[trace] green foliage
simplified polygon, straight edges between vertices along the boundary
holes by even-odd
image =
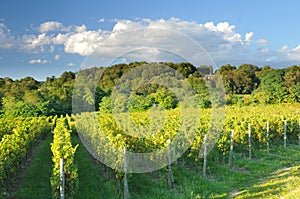
[[[165,109],[173,109],[177,106],[179,101],[178,100],[175,94],[171,92],[167,89],[163,88],[160,88],[156,93],[152,94],[154,102],[155,102],[161,106]]]
[[[112,113],[112,105],[111,98],[106,96],[102,98],[102,101],[99,106],[100,112],[107,113]]]
[[[3,108],[4,113],[4,117],[10,118],[21,117],[35,117],[41,114],[41,112],[39,108],[30,103],[28,103],[24,101],[14,101],[14,99],[10,98],[4,98],[3,100],[4,110]]]
[[[60,184],[60,159],[63,158],[64,160],[64,164],[65,186],[65,190],[66,198],[70,198],[74,197],[78,189],[79,182],[78,179],[78,175],[77,166],[74,161],[75,152],[78,146],[72,147],[70,136],[71,130],[68,129],[67,119],[63,118],[59,118],[56,123],[54,131],[53,141],[51,145],[51,150],[53,154],[52,160],[53,162],[53,171],[52,176],[50,181],[51,183],[54,198],[59,198],[60,194],[59,190]]]
[[[50,125],[45,117],[38,118],[29,118],[20,123],[15,126],[12,133],[3,135],[2,139],[0,143],[0,189],[2,193],[6,193],[6,187],[9,186],[9,182],[18,174],[24,162],[28,156],[34,143],[35,143],[40,139],[46,135],[50,130]],[[13,119],[9,121],[14,122]]]
[[[148,96],[135,95],[131,96],[128,106],[130,112],[144,111],[147,110],[153,106],[154,102],[154,100],[149,96]]]
[[[260,82],[257,76],[255,74],[261,70],[256,66],[249,64],[243,64],[241,65],[237,68],[228,64],[223,66],[217,71],[222,75],[225,88],[227,93],[236,94],[249,94],[255,90],[258,86]]]
[[[275,70],[277,71],[267,72],[263,73],[260,78],[261,78],[261,86],[260,84],[261,89],[265,94],[267,97],[267,103],[273,102],[278,103],[282,103],[287,96],[288,95],[288,91],[286,86],[284,84],[284,71],[282,70]]]
[[[166,119],[159,122],[162,126],[156,129],[156,131],[146,138],[142,138],[134,136],[129,136],[134,132],[137,136],[141,128],[146,127],[151,121],[148,111],[144,112],[140,112],[130,113],[130,121],[126,120],[125,114],[114,115],[101,113],[100,115],[96,115],[100,125],[89,125],[95,115],[86,113],[77,116],[77,125],[78,131],[89,141],[89,145],[95,149],[97,154],[107,154],[113,152],[108,149],[117,147],[120,151],[125,145],[128,150],[140,153],[145,152],[154,151],[165,145],[167,139],[175,137],[179,133],[178,129],[180,126],[180,108],[170,110],[166,110]],[[235,149],[238,152],[243,152],[248,150],[248,123],[251,123],[252,144],[253,150],[265,148],[267,141],[274,143],[278,142],[283,144],[283,132],[284,126],[283,121],[286,117],[288,121],[288,141],[296,142],[299,131],[299,119],[297,115],[300,113],[300,107],[296,105],[290,106],[268,105],[270,106],[229,107],[227,110],[227,116],[224,122],[224,128],[219,137],[217,143],[214,148],[218,154],[226,155],[229,151],[230,135],[231,128],[235,131],[234,139]],[[198,160],[199,151],[203,143],[203,137],[209,131],[211,116],[211,109],[203,109],[201,112],[199,122],[197,126],[196,136],[189,150],[189,156]],[[266,122],[269,122],[269,137],[267,137]],[[100,148],[98,140],[107,140],[107,142],[101,144]],[[111,162],[116,162],[119,157],[115,157]],[[123,121],[122,126],[118,121]],[[134,126],[129,122],[133,122]],[[184,133],[188,136],[187,132]]]
[[[140,67],[149,64],[145,62],[135,62],[128,64],[118,64],[108,67],[95,67],[79,71],[76,74],[72,72],[65,72],[59,77],[48,77],[45,82],[39,82],[31,77],[26,77],[19,80],[13,80],[9,78],[0,78],[0,117],[21,117],[47,115],[63,115],[72,113],[72,100],[76,99],[79,107],[83,110],[88,111],[98,111],[103,100],[105,101],[101,108],[109,112],[112,107],[105,108],[108,97],[110,97],[116,85],[120,84],[121,79],[128,73],[133,72]],[[247,105],[260,103],[264,104],[281,103],[299,103],[300,71],[300,66],[293,66],[283,69],[275,69],[269,66],[265,66],[260,68],[251,64],[243,64],[238,67],[228,64],[221,67],[216,73],[221,75],[227,96],[227,103],[232,104]],[[113,106],[123,111],[131,110],[134,111],[141,111],[146,110],[154,104],[157,103],[166,108],[171,109],[178,106],[178,100],[171,91],[166,91],[159,85],[144,85],[132,91],[133,93],[131,101],[125,102],[123,97],[119,98]],[[214,72],[211,66],[200,66],[197,68],[189,63],[151,63],[154,64],[161,64],[171,67],[188,80],[199,100],[199,107],[207,108],[211,106],[213,98],[207,87],[207,80],[214,77]],[[137,85],[139,81],[142,81],[152,74],[141,74],[136,76],[135,80],[133,84]],[[235,95],[251,95],[253,100],[238,100]],[[73,90],[75,79],[78,84]],[[155,75],[159,78],[164,76],[158,74]],[[139,96],[146,97],[142,101]],[[224,104],[221,100],[219,103]]]

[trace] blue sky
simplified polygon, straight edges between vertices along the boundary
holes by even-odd
[[[123,31],[129,31],[139,28],[158,27],[157,31],[166,27],[183,33],[202,45],[214,61],[217,66],[228,63],[238,65],[244,63],[252,63],[260,66],[269,65],[276,67],[286,67],[300,62],[300,27],[298,13],[300,6],[299,1],[274,1],[268,0],[262,1],[254,0],[249,2],[232,0],[226,1],[220,0],[200,1],[166,1],[143,1],[139,0],[123,1],[112,0],[108,1],[74,1],[68,0],[60,1],[56,0],[48,1],[20,1],[14,0],[6,1],[2,0],[0,4],[0,77],[22,78],[28,76],[32,76],[39,80],[44,80],[48,76],[58,76],[64,71],[76,71],[88,56],[101,46],[101,42],[115,34],[120,38],[133,42],[133,38],[125,34],[118,36]],[[116,51],[123,47],[120,43],[116,43],[115,49],[106,54],[102,52],[101,56],[107,56],[107,61],[117,54]],[[158,43],[163,43],[167,32],[161,31],[157,34]],[[170,36],[168,42],[172,42],[171,48],[176,48],[176,37]],[[143,40],[139,37],[133,47],[137,49]],[[144,46],[156,47],[147,42]],[[129,45],[122,41],[124,46]],[[108,52],[105,47],[102,51]]]

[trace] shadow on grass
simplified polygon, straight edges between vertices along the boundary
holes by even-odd
[[[116,179],[114,174],[112,170],[97,162],[90,154],[86,149],[79,138],[76,136],[72,136],[72,145],[80,144],[75,154],[75,161],[78,166],[79,189],[76,195],[75,199],[94,199],[92,198],[115,199],[122,198],[122,190],[120,190],[120,185],[119,180]]]
[[[41,144],[31,163],[31,164],[24,179],[22,180],[17,193],[16,198],[21,199],[38,199],[42,198],[44,199],[51,198],[52,194],[50,182],[50,178],[52,170],[52,159],[51,161],[52,154],[50,148],[50,144],[52,140],[52,136],[50,134]]]

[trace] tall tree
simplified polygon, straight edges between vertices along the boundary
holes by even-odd
[[[276,70],[271,72],[265,72],[261,74],[261,82],[260,86],[263,93],[264,92],[267,97],[267,103],[282,103],[287,96],[288,95],[288,91],[286,85],[285,87],[284,78],[284,71],[281,69]]]

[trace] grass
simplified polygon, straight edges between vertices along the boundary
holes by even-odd
[[[289,167],[278,170],[272,173],[272,175],[261,182],[252,186],[249,190],[244,191],[238,198],[277,198],[281,197],[286,199],[286,198],[299,198],[299,195],[296,197],[298,195],[292,195],[289,193],[294,192],[299,192],[300,188],[300,166],[296,166],[292,167]]]
[[[250,159],[240,154],[235,153],[234,158],[233,168],[229,169],[227,163],[221,164],[208,160],[207,178],[202,177],[202,162],[196,162],[188,158],[180,159],[172,165],[175,182],[175,188],[170,190],[168,188],[167,178],[168,172],[166,168],[149,173],[133,174],[129,175],[128,181],[130,198],[153,199],[157,198],[162,199],[167,198],[184,199],[189,198],[193,199],[206,198],[235,198],[239,199],[252,198],[297,198],[300,193],[300,147],[296,145],[288,145],[287,150],[280,147],[273,147],[271,153],[267,153],[264,151],[253,151],[253,159]],[[79,189],[76,198],[106,198],[113,199],[123,198],[123,188],[122,181],[116,179],[112,170],[97,162],[89,153],[85,148],[77,136],[72,136],[72,142],[74,145],[79,144],[75,157],[75,160],[78,166],[79,183]],[[48,137],[41,145],[24,180],[22,182],[16,198],[51,198],[51,190],[49,180],[51,173],[51,153],[49,145],[52,139]]]
[[[30,199],[51,198],[51,192],[50,179],[52,168],[52,162],[51,158],[52,154],[50,148],[50,144],[52,140],[52,136],[49,135],[41,144],[38,150],[33,159],[25,177],[21,182],[15,198],[24,199]]]
[[[120,186],[119,181],[115,179],[114,173],[108,168],[98,163],[92,157],[83,145],[80,140],[77,136],[72,136],[72,145],[80,144],[76,152],[75,159],[76,164],[77,163],[78,167],[79,189],[76,195],[76,199],[80,199],[107,198],[111,199],[114,198],[121,198],[122,190],[120,190]]]
[[[277,148],[276,153],[270,154],[261,154],[261,161],[262,161],[269,166],[266,168],[273,168],[273,170],[267,170],[266,173],[262,173],[259,166],[257,169],[256,175],[262,174],[263,178],[261,178],[259,182],[251,186],[240,193],[237,198],[279,198],[281,197],[287,199],[299,198],[300,188],[300,147],[296,145],[289,145],[287,149]]]
[[[227,164],[221,164],[212,162],[208,162],[208,177],[204,179],[201,175],[202,169],[201,162],[186,161],[179,160],[177,164],[173,165],[173,172],[176,186],[174,190],[168,190],[167,185],[167,170],[163,169],[158,171],[147,174],[133,174],[129,182],[129,187],[132,198],[176,198],[180,199],[187,198],[237,198],[241,199],[252,198],[278,198],[282,196],[285,198],[298,198],[296,194],[300,194],[300,147],[295,145],[289,145],[286,150],[279,147],[275,148],[270,154],[262,151],[255,151],[253,160],[235,153],[233,169],[229,169]]]

